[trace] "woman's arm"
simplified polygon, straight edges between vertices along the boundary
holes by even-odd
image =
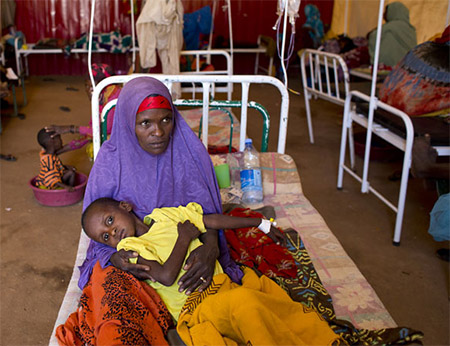
[[[175,281],[182,267],[190,242],[199,236],[200,232],[195,225],[188,221],[178,224],[178,236],[173,249],[169,257],[163,265],[153,260],[147,260],[139,256],[138,259],[138,263],[147,265],[150,269],[153,278],[158,282],[166,286],[171,286]]]

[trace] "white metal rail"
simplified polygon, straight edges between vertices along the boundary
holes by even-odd
[[[233,75],[233,62],[230,54],[225,50],[197,50],[181,51],[180,56],[193,56],[196,58],[195,69],[191,71],[184,71],[180,74],[197,74],[206,75],[210,74],[219,75]],[[24,41],[26,48],[19,48],[19,40],[17,37],[14,43],[16,64],[17,74],[21,77],[23,72],[25,76],[29,74],[28,63],[28,56],[36,54],[63,54],[63,49],[34,49],[35,44],[27,44]],[[221,56],[225,61],[225,68],[212,71],[202,71],[200,62],[202,57],[210,58],[213,56]],[[230,99],[233,91],[233,83],[228,83],[225,85],[214,86],[214,91],[218,93],[227,93],[228,100]],[[182,92],[186,92],[193,93],[194,97],[196,92],[202,92],[201,88],[197,88],[192,82],[192,86],[188,86],[182,87]],[[71,49],[71,53],[88,54],[88,49],[75,48]],[[108,53],[108,51],[104,49],[99,49],[92,52],[94,53]],[[131,49],[133,55],[136,51],[140,51],[138,47]]]
[[[387,128],[378,123],[374,116],[370,117],[358,113],[352,106],[351,100],[354,96],[367,102],[370,102],[371,97],[358,91],[351,91],[347,96],[345,102],[340,151],[337,188],[341,189],[343,185],[343,176],[345,171],[361,183],[361,192],[366,193],[371,192],[397,213],[393,241],[394,245],[400,245],[401,233],[408,182],[409,171],[411,164],[411,159],[414,136],[414,131],[412,122],[409,116],[405,113],[377,99],[373,110],[379,108],[388,112],[394,116],[401,118],[405,127],[405,138],[394,133]],[[368,179],[370,158],[371,138],[370,134],[374,134],[396,147],[404,152],[402,171],[400,183],[400,190],[397,205],[393,204],[378,191],[371,186]],[[354,171],[355,166],[354,159],[354,147],[350,146],[350,167],[345,165],[346,144],[347,136],[353,137],[352,126],[354,121],[367,129],[367,133],[365,147],[363,175],[359,177]],[[440,156],[450,156],[450,147],[446,146],[434,146]],[[353,139],[349,137],[349,142],[353,144]]]
[[[208,120],[210,100],[210,91],[214,83],[224,83],[241,84],[241,99],[242,105],[240,119],[240,150],[244,150],[246,137],[247,121],[248,99],[250,84],[267,84],[275,86],[279,91],[281,95],[280,122],[279,127],[277,153],[284,153],[286,143],[289,103],[289,96],[286,88],[279,80],[271,76],[253,75],[238,75],[234,76],[222,75],[173,75],[151,74],[134,74],[130,75],[123,75],[108,77],[95,86],[92,97],[92,123],[93,131],[94,159],[100,148],[99,94],[105,87],[111,84],[120,84],[125,83],[137,77],[152,77],[162,81],[171,91],[173,83],[179,83],[190,82],[202,84],[203,96],[203,113],[202,118],[203,124],[208,124]],[[206,148],[208,144],[208,126],[202,126],[202,140]]]
[[[301,56],[301,70],[306,112],[310,141],[312,143],[314,143],[314,139],[310,106],[310,98],[314,96],[331,102],[343,106],[345,102],[345,98],[348,94],[350,89],[350,79],[348,69],[346,63],[339,55],[318,50],[306,49]],[[322,72],[325,72],[325,80],[323,80]],[[338,79],[340,74],[342,74],[342,78]],[[340,91],[343,86],[343,92]]]

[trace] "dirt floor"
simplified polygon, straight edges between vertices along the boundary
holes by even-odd
[[[431,185],[420,179],[410,179],[401,244],[398,248],[392,245],[395,214],[372,194],[362,194],[358,183],[346,174],[343,191],[336,190],[337,170],[342,119],[342,108],[322,101],[311,101],[316,144],[310,144],[307,133],[303,95],[290,94],[289,125],[286,152],[296,161],[306,196],[321,214],[344,248],[373,287],[397,324],[424,331],[424,345],[449,345],[449,264],[437,258],[434,251],[449,244],[436,243],[428,233],[429,213],[438,195]],[[2,108],[1,153],[15,155],[17,162],[0,160],[1,210],[1,283],[0,312],[1,324],[0,345],[46,345],[72,272],[80,233],[81,203],[65,207],[46,207],[37,203],[27,182],[39,172],[39,146],[35,138],[40,128],[52,124],[88,124],[90,115],[90,103],[84,89],[84,79],[80,77],[45,76],[29,78],[26,83],[27,104],[18,110],[26,115],[24,119],[8,117],[11,109]],[[272,87],[251,88],[251,99],[258,101],[267,107],[272,117],[269,150],[276,151],[280,97]],[[399,181],[389,181],[388,176],[401,167],[399,160],[392,162],[374,162],[370,174],[373,183],[395,201],[397,197]],[[61,155],[64,163],[76,166],[79,171],[88,174],[92,163],[83,149]],[[248,134],[259,147],[261,126],[259,117],[250,113]],[[293,89],[300,90],[299,76],[293,76],[290,82]],[[22,106],[22,90],[18,89],[18,102]],[[68,135],[63,138],[65,142],[72,138]]]

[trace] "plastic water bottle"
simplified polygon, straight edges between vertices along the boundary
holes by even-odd
[[[245,144],[245,148],[243,153],[243,157],[241,163],[241,169],[240,173],[241,187],[243,194],[242,199],[245,204],[255,204],[263,202],[262,177],[260,166],[258,153],[253,147],[251,139],[246,139]]]

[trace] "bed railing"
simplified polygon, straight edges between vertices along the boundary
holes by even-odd
[[[406,138],[397,135],[380,125],[374,119],[358,113],[351,106],[351,101],[354,96],[369,103],[370,97],[358,91],[351,91],[346,98],[344,110],[344,118],[343,122],[338,171],[338,180],[337,185],[338,189],[342,189],[344,172],[348,173],[354,178],[361,183],[361,192],[366,193],[371,192],[397,214],[396,218],[393,241],[393,245],[399,245],[400,241],[406,196],[412,149],[414,134],[414,130],[411,120],[407,114],[378,100],[375,107],[386,111],[402,119],[405,126]],[[372,133],[388,142],[404,152],[402,171],[400,183],[400,188],[397,205],[392,203],[377,190],[371,186],[368,179]],[[355,171],[354,154],[353,148],[350,148],[351,154],[351,158],[350,167],[345,165],[346,139],[347,135],[353,136],[351,131],[353,121],[367,129],[365,148],[363,169],[362,176],[357,175]]]
[[[180,74],[195,74],[206,75],[210,74],[219,75],[233,75],[233,62],[230,54],[225,50],[214,49],[212,50],[184,50],[180,52],[180,56],[194,56],[196,59],[195,69],[191,71],[184,71]],[[28,63],[28,55],[37,54],[62,54],[63,50],[58,48],[44,49],[33,49],[36,44],[27,44],[24,36],[22,48],[19,48],[20,38],[16,38],[14,42],[16,65],[16,69],[18,76],[28,76],[29,72]],[[212,56],[223,57],[225,64],[225,69],[216,69],[213,71],[201,71],[200,59],[204,57],[210,61]],[[212,92],[223,93],[227,93],[228,100],[230,99],[233,91],[233,83],[226,83],[228,84],[215,86],[215,90]],[[195,99],[195,92],[202,92],[201,88],[192,83],[192,86],[182,86],[182,92],[187,92],[192,93]],[[79,48],[71,48],[71,53],[87,54],[89,49]],[[95,53],[108,53],[108,50],[104,49],[98,49],[92,52]],[[130,50],[133,54],[137,51],[140,51],[138,47]]]
[[[349,92],[350,88],[350,79],[348,70],[345,62],[339,55],[317,50],[305,49],[300,57],[301,61],[301,70],[306,112],[310,141],[312,143],[314,143],[314,139],[309,101],[312,96],[318,97],[336,104],[344,106],[345,98]]]
[[[201,103],[202,107],[202,120],[203,124],[208,124],[209,111],[209,107],[214,106],[216,101],[210,99],[210,93],[215,83],[228,83],[241,85],[241,98],[240,131],[239,150],[243,150],[245,146],[247,123],[247,114],[248,108],[256,108],[255,102],[249,101],[249,90],[251,84],[269,84],[275,86],[279,91],[281,95],[280,120],[279,124],[277,153],[284,153],[286,142],[289,104],[289,96],[286,87],[277,79],[273,77],[260,75],[256,76],[250,75],[227,76],[213,75],[177,75],[147,74],[135,74],[131,75],[121,75],[109,77],[103,80],[94,88],[92,96],[92,120],[94,152],[94,160],[101,146],[101,136],[99,114],[99,96],[102,90],[107,86],[111,84],[122,84],[138,77],[152,77],[162,81],[171,91],[173,83],[181,83],[190,82],[202,84],[203,95]],[[208,126],[202,126],[202,141],[206,148],[208,145]],[[176,99],[174,104],[178,104]]]
[[[231,56],[227,51],[223,50],[191,50],[187,51],[181,51],[181,56],[195,56],[196,59],[195,70],[189,71],[184,71],[180,74],[197,75],[233,75],[233,62]],[[201,71],[200,59],[204,57],[208,60],[210,60],[212,56],[222,56],[226,61],[226,68],[221,70],[215,69],[212,71]],[[228,83],[224,85],[214,85],[213,95],[216,92],[220,92],[227,93],[228,100],[231,100],[233,89],[233,83]],[[197,87],[193,81],[191,87],[182,86],[182,92],[191,92],[194,99],[196,92],[203,92],[202,87]]]
[[[402,120],[404,127],[404,137],[393,132],[378,122],[375,115],[369,116],[364,114],[360,114],[352,103],[354,97],[369,103],[371,97],[358,91],[351,91],[347,96],[345,101],[338,171],[338,177],[337,188],[341,189],[343,185],[343,177],[344,171],[361,183],[361,193],[367,193],[371,192],[397,214],[396,219],[393,240],[393,245],[399,245],[401,236],[402,226],[406,197],[408,180],[412,157],[412,149],[414,138],[414,128],[410,117],[405,113],[377,99],[375,103],[375,109],[381,109]],[[399,194],[396,206],[371,185],[368,178],[369,170],[371,142],[372,133],[404,152]],[[352,144],[350,147],[350,166],[345,165],[346,144],[347,136],[349,136],[349,143],[353,144],[353,121],[367,129],[362,177],[355,172],[354,148]],[[434,146],[439,156],[450,156],[450,147],[446,146]]]
[[[224,112],[229,116],[230,122],[230,135],[228,148],[230,153],[232,152],[232,142],[234,123],[233,117],[228,108],[242,108],[242,104],[240,101],[214,100],[210,102],[208,109],[211,110],[220,110]],[[263,118],[263,125],[261,145],[261,152],[267,152],[268,148],[268,140],[270,125],[270,116],[266,109],[262,104],[252,101],[248,103],[248,108],[254,109],[260,112]],[[100,124],[100,145],[107,140],[107,121],[110,111],[117,105],[117,99],[114,99],[106,104],[103,108],[100,118],[101,119]],[[203,101],[194,99],[178,99],[174,101],[175,106],[203,108]],[[203,118],[200,118],[199,131],[199,138],[201,138]]]

